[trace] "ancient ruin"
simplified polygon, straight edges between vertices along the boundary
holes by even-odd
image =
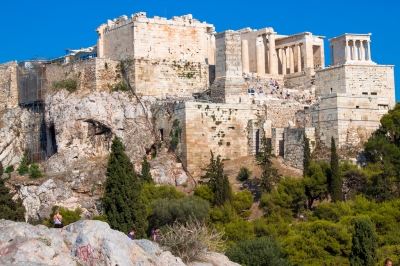
[[[0,108],[3,113],[8,108],[40,105],[38,110],[28,109],[28,113],[42,114],[43,130],[44,134],[34,140],[26,139],[25,147],[34,147],[34,141],[42,141],[39,147],[45,152],[41,161],[50,159],[53,166],[61,164],[51,157],[62,158],[63,163],[72,163],[77,159],[105,156],[109,150],[107,144],[113,134],[121,136],[128,143],[127,149],[137,163],[145,152],[156,148],[156,143],[170,143],[175,133],[178,140],[173,148],[190,174],[197,178],[209,160],[210,149],[224,158],[234,159],[257,152],[263,133],[270,140],[275,154],[282,156],[295,167],[301,168],[303,134],[310,138],[313,149],[317,144],[328,147],[332,136],[340,148],[357,150],[379,126],[380,117],[395,106],[394,65],[377,65],[371,58],[371,34],[347,34],[329,39],[331,64],[325,67],[324,42],[325,37],[306,32],[290,35],[280,35],[270,27],[257,30],[248,28],[216,33],[213,25],[196,20],[190,14],[170,19],[159,17],[147,18],[143,11],[130,17],[122,16],[99,26],[96,30],[98,34],[97,45],[83,51],[76,51],[66,60],[61,59],[35,62],[40,67],[34,88],[44,89],[44,94],[34,101],[26,101],[22,93],[24,74],[32,69],[32,64],[11,62],[0,65],[0,91],[2,104]],[[76,107],[76,121],[68,121],[66,114],[57,114],[59,110],[72,111],[62,103],[59,92],[55,92],[55,88],[68,83],[75,84],[73,92],[79,103]],[[141,135],[147,137],[137,150],[124,131],[135,126],[150,133]],[[61,119],[78,130],[76,138],[62,137],[65,132],[57,120]],[[21,155],[22,147],[17,153],[1,152],[0,160],[15,161],[14,157]],[[99,108],[97,112],[87,111],[86,101]],[[128,96],[118,96],[117,88],[125,88]],[[72,152],[86,146],[86,153]],[[135,104],[127,109],[129,96]],[[106,97],[112,97],[112,104],[107,103]],[[136,119],[134,125],[126,119]],[[113,108],[118,109],[120,113],[113,113]],[[125,103],[119,107],[118,99]],[[62,94],[67,99],[73,95]]]

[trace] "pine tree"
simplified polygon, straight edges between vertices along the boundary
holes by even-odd
[[[214,155],[212,151],[210,151],[211,153],[210,163],[205,170],[206,170],[206,174],[200,178],[203,180],[199,183],[210,186],[214,194],[214,201],[215,205],[219,206],[223,206],[227,201],[231,203],[232,201],[232,193],[229,182],[228,175],[223,173],[224,171],[224,165],[221,160],[221,156],[219,154],[215,160]]]
[[[377,240],[372,222],[367,218],[362,218],[355,220],[354,225],[355,232],[352,239],[352,247],[350,257],[350,265],[355,266],[370,266],[375,265],[376,259],[377,244]]]
[[[1,177],[0,180],[0,219],[4,219],[16,221],[25,221],[24,215],[25,211],[25,208],[23,207],[21,199],[18,199],[16,202],[12,199],[14,195],[15,194],[10,193],[10,189],[9,189],[5,186],[4,181]]]
[[[141,173],[141,180],[144,182],[148,183],[152,183],[153,181],[152,176],[150,172],[150,164],[147,160],[147,157],[145,156],[143,156],[142,168]]]
[[[331,197],[333,202],[342,201],[342,183],[339,171],[339,164],[338,155],[336,151],[336,147],[334,138],[332,136],[331,143],[331,164],[330,162],[331,169],[331,173],[330,182],[329,186],[331,191]]]
[[[255,156],[258,163],[261,167],[263,172],[261,178],[261,187],[264,192],[271,192],[275,186],[279,181],[281,177],[277,169],[273,167],[272,158],[276,157],[272,153],[272,149],[271,145],[267,141],[265,134],[261,141],[261,146],[259,152]]]
[[[102,201],[104,210],[107,217],[107,221],[112,229],[116,229],[125,233],[128,233],[131,228],[135,228],[135,234],[138,238],[145,237],[145,233],[148,226],[146,216],[146,208],[140,196],[142,185],[141,181],[138,179],[132,163],[126,154],[122,143],[116,136],[112,143],[110,156],[108,161],[107,170],[107,178],[105,184],[105,189]]]
[[[28,161],[27,156],[28,155],[24,154],[22,159],[21,162],[21,163],[17,170],[18,170],[19,175],[23,175],[29,172]]]
[[[304,144],[303,149],[303,177],[305,177],[310,164],[311,159],[311,155],[309,139],[307,137],[305,133],[304,132],[303,139]]]

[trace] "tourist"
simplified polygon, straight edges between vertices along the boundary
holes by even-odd
[[[56,212],[53,217],[54,224],[54,228],[58,229],[56,230],[58,231],[62,231],[63,226],[62,221],[62,215],[59,214],[59,210],[56,210]]]
[[[274,82],[272,78],[270,78],[270,85],[273,86],[274,86]]]
[[[156,226],[155,228],[154,226],[154,228],[151,235],[152,239],[152,241],[155,241],[155,243],[158,239],[158,235],[160,231],[160,228]]]
[[[384,266],[392,266],[393,263],[391,259],[389,258],[387,258],[384,263]]]
[[[128,234],[127,235],[130,239],[134,240],[135,231],[136,230],[132,228]]]
[[[253,72],[252,75],[252,81],[254,81],[255,77]]]

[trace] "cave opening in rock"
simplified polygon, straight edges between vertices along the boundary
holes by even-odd
[[[48,137],[50,145],[49,150],[50,155],[57,153],[57,147],[56,136],[55,129],[54,125],[53,125],[49,127],[49,135]]]
[[[160,140],[163,141],[164,141],[163,133],[163,129],[159,129],[160,135]]]

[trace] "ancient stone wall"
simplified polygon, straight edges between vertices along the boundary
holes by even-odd
[[[195,102],[183,102],[175,104],[168,111],[156,116],[156,128],[158,132],[162,131],[165,137],[170,134],[175,118],[179,121],[182,131],[178,147],[180,149],[182,161],[192,175],[197,178],[201,175],[201,170],[209,163],[210,155],[209,151],[212,150],[216,156],[219,155],[223,158],[233,159],[253,153],[254,145],[254,136],[249,136],[249,122],[252,123],[252,127],[263,126],[256,123],[265,111],[262,106],[253,106],[242,104],[218,104]],[[257,130],[252,130],[252,134],[256,134]]]
[[[17,107],[18,105],[18,100],[17,77],[17,61],[9,62],[8,63],[0,64],[0,110]]]
[[[97,30],[99,37],[98,43],[99,57],[110,58],[116,60],[124,59],[130,57],[136,59],[142,58],[147,59],[157,59],[186,60],[204,63],[206,59],[212,55],[211,34],[214,29],[213,25],[199,22],[198,20],[192,18],[192,14],[179,17],[174,17],[170,20],[158,17],[147,18],[145,12],[140,12],[129,17],[123,16],[119,18],[101,25]]]
[[[299,169],[303,169],[304,148],[304,144],[303,137],[305,133],[309,140],[311,153],[315,147],[315,128],[311,127],[312,128],[284,128],[284,160],[292,166]]]
[[[118,61],[96,58],[92,59],[73,63],[65,65],[53,64],[46,66],[46,92],[50,93],[52,91],[57,90],[56,85],[57,82],[69,80],[73,80],[77,82],[77,90],[83,89],[92,90],[103,90],[111,88],[116,83],[122,80],[121,72],[118,65]]]
[[[293,102],[281,101],[281,103],[271,104],[267,103],[266,107],[267,109],[266,118],[272,122],[272,127],[281,128],[287,127],[289,124],[289,122],[293,122],[296,112],[303,109],[303,107],[301,104]]]

